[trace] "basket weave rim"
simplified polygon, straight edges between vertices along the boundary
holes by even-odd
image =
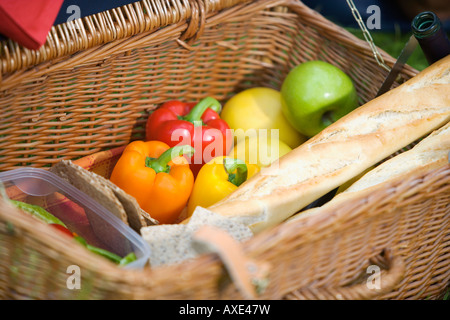
[[[224,1],[208,0],[161,0],[157,1],[147,0],[140,0],[129,4],[56,25],[52,26],[49,32],[45,43],[37,50],[31,50],[20,45],[15,41],[7,39],[0,42],[0,74],[4,75],[19,71],[23,69],[66,56],[97,46],[136,35],[140,33],[151,32],[170,25],[185,22],[184,31],[180,40],[198,37],[202,29],[207,15],[252,0],[228,0]]]
[[[47,37],[46,43],[39,50],[30,50],[9,39],[0,42],[0,83],[2,87],[6,79],[12,80],[27,70],[32,67],[45,70],[48,65],[84,50],[141,34],[151,33],[171,25],[179,25],[182,30],[179,37],[176,41],[182,46],[189,49],[189,42],[200,37],[207,22],[213,22],[221,15],[239,11],[244,13],[250,10],[272,8],[279,6],[287,6],[302,17],[306,23],[313,23],[323,29],[323,36],[333,40],[337,40],[360,50],[362,54],[374,55],[368,43],[358,38],[343,28],[332,23],[316,11],[308,7],[299,1],[285,0],[188,0],[158,1],[159,5],[150,0],[141,0],[130,4],[57,25],[52,27]],[[396,60],[382,49],[377,48],[388,66],[392,67]],[[411,76],[417,75],[417,70],[405,64],[403,72]]]
[[[426,169],[418,168],[409,172],[398,176],[389,181],[378,184],[350,195],[335,203],[331,206],[318,208],[317,212],[302,218],[287,223],[283,223],[273,228],[256,235],[247,241],[245,244],[246,249],[253,254],[257,252],[262,248],[269,251],[267,239],[275,243],[277,238],[285,238],[288,236],[298,238],[304,238],[308,242],[319,240],[324,231],[331,232],[338,230],[340,225],[355,221],[359,218],[364,215],[365,219],[370,219],[376,216],[378,212],[370,209],[371,205],[376,202],[378,207],[393,200],[399,203],[415,193],[414,188],[427,181],[427,184],[432,185],[438,180],[444,177],[450,176],[450,163],[434,169]],[[301,228],[302,234],[297,233]]]

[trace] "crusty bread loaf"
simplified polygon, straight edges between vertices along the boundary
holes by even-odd
[[[277,164],[264,169],[243,184],[234,192],[208,209],[212,211],[240,221],[250,227],[256,233],[283,221],[314,201],[395,152],[447,123],[450,119],[450,55],[429,67],[410,80],[358,108],[325,129],[320,133],[281,158]]]
[[[393,179],[403,174],[410,172],[419,168],[424,168],[428,170],[442,166],[449,161],[450,143],[450,122],[449,122],[441,128],[433,132],[410,150],[402,153],[384,162],[364,175],[344,191],[343,194],[347,194],[370,188],[391,179]]]
[[[325,204],[320,208],[313,208],[294,215],[287,221],[295,221],[316,214],[321,208],[336,205],[351,198],[355,198],[357,194],[370,192],[380,184],[386,182],[391,181],[406,174],[416,174],[441,167],[450,161],[450,121],[446,125],[427,136],[411,149],[395,156],[390,159],[385,161],[373,169],[366,173],[342,192],[338,194],[331,200]]]

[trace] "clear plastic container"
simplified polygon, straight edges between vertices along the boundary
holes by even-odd
[[[144,267],[150,257],[150,249],[147,243],[137,233],[97,202],[53,173],[43,169],[29,167],[0,172],[0,179],[6,191],[7,196],[11,199],[40,206],[61,220],[69,229],[85,239],[89,244],[109,251],[123,257],[133,251],[138,259],[122,267],[136,269]]]

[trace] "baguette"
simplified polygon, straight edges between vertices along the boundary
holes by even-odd
[[[395,178],[401,175],[406,174],[414,170],[421,170],[419,169],[430,170],[435,169],[444,165],[449,161],[450,143],[450,122],[449,122],[441,128],[433,132],[410,150],[402,153],[386,161],[367,173],[342,192],[342,194],[348,194],[371,188],[379,184]]]
[[[390,181],[404,175],[413,173],[415,174],[439,168],[450,161],[450,121],[446,125],[430,134],[411,149],[400,154],[384,162],[373,169],[366,173],[342,192],[338,194],[331,200],[321,207],[313,208],[296,214],[288,219],[289,222],[293,221],[313,215],[321,208],[328,207],[355,197],[362,192],[368,193],[382,183]]]
[[[450,56],[447,56],[427,68],[411,79],[386,93],[368,102],[337,121],[309,140],[279,159],[275,164],[263,169],[244,183],[235,191],[207,209],[243,223],[256,233],[282,222],[309,204],[397,151],[445,124],[450,120]]]

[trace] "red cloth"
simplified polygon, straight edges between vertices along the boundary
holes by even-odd
[[[59,12],[64,0],[0,0],[0,33],[23,46],[30,49],[37,50],[45,43],[47,36]]]

